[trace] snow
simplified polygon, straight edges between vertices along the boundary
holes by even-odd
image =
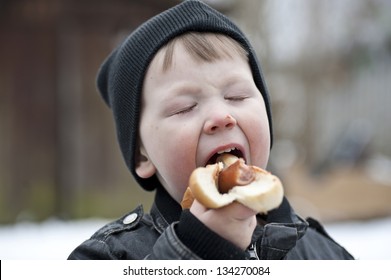
[[[108,221],[100,219],[92,219],[77,221],[62,221],[53,219],[40,223],[20,223],[10,226],[4,226],[0,227],[0,259],[19,260],[65,260],[74,248],[88,238]]]
[[[15,260],[62,260],[66,259],[72,250],[90,236],[108,221],[103,219],[92,219],[77,221],[61,221],[52,219],[39,224],[35,223],[18,223],[14,225],[4,226],[0,226],[0,259]],[[367,260],[380,260],[391,259],[391,217],[363,222],[350,222],[325,225],[326,229],[333,239],[345,247],[356,259]]]
[[[387,218],[383,219],[380,219],[363,222],[349,222],[340,224],[326,225],[326,229],[333,239],[346,248],[356,259],[369,260],[391,260],[391,240],[390,236],[391,230],[391,218]]]

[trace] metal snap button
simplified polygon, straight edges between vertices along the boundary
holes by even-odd
[[[137,219],[138,215],[137,213],[132,213],[130,214],[124,218],[123,223],[124,224],[130,224],[132,223]]]

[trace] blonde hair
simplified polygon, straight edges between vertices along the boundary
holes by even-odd
[[[190,32],[174,38],[169,42],[158,52],[164,52],[163,71],[169,70],[172,65],[175,46],[177,43],[181,43],[190,56],[197,61],[204,62],[211,62],[225,58],[232,58],[237,55],[248,61],[248,52],[243,48],[239,42],[225,35],[216,33]]]

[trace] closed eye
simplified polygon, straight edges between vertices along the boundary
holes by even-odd
[[[226,100],[233,101],[242,101],[248,98],[248,96],[246,95],[240,95],[238,96],[230,96],[225,98]]]
[[[177,115],[184,114],[191,112],[197,105],[198,104],[193,104],[191,105],[190,105],[180,109],[180,110],[175,111],[173,115]]]

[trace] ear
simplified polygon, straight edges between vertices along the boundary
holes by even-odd
[[[152,177],[156,172],[156,168],[149,158],[144,148],[140,147],[139,151],[139,155],[137,156],[136,169],[136,174],[140,177],[145,179],[148,178]]]

